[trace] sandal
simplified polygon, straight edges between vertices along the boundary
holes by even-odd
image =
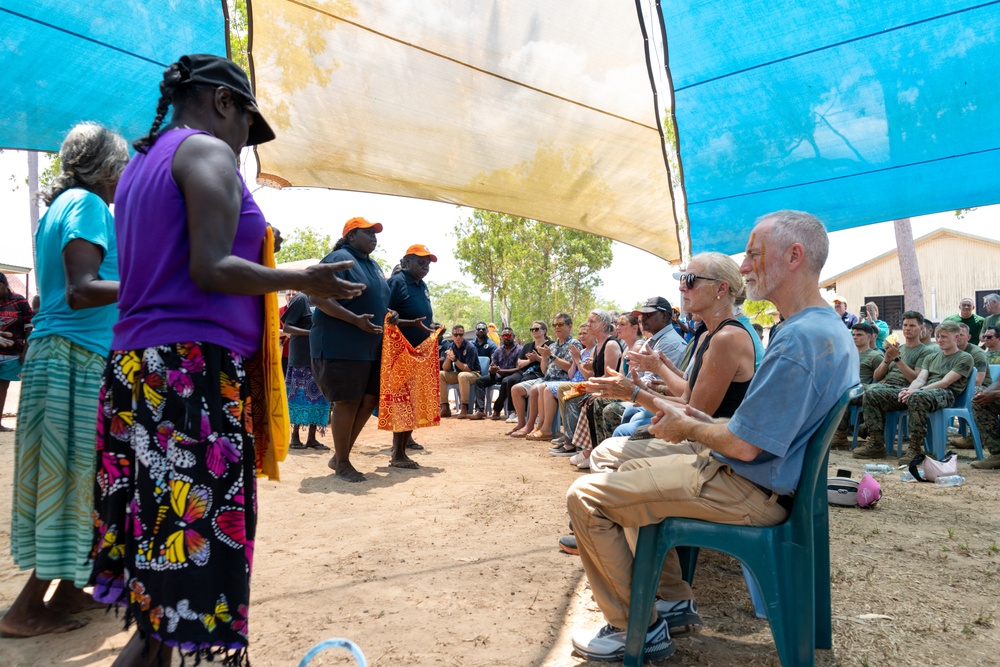
[[[552,435],[543,433],[539,430],[535,430],[525,438],[528,440],[541,442],[544,441],[549,441],[552,439]]]

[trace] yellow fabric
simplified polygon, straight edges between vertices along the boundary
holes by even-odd
[[[670,96],[662,50],[643,36],[635,4],[615,2],[579,3],[503,0],[469,3],[378,0],[252,0],[252,57],[256,99],[279,139],[255,147],[259,167],[258,182],[276,187],[322,187],[414,197],[518,215],[616,239],[672,261],[680,258],[679,234],[659,123],[666,120]],[[659,24],[644,5],[645,26]],[[646,66],[646,44],[651,47],[651,69]],[[650,77],[655,77],[660,97],[655,99]]]
[[[251,382],[251,409],[257,474],[275,481],[280,480],[278,463],[284,460],[287,455],[290,435],[290,426],[285,385],[281,362],[280,325],[277,294],[272,292],[264,295],[264,327],[262,344],[259,353],[246,365]],[[271,268],[275,268],[274,253],[274,238],[272,230],[268,227],[262,250],[261,264]]]

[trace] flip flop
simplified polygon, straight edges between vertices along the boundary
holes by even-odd
[[[329,447],[324,444],[318,442],[314,444],[306,444],[305,447],[313,449],[320,451],[329,451],[331,447]]]
[[[511,437],[521,439],[521,438],[525,438],[529,434],[520,433],[515,431],[510,434]]]
[[[289,444],[289,448],[292,449],[301,450],[306,449],[308,448],[306,444],[299,442],[294,442]]]
[[[410,460],[404,460],[402,461],[390,461],[389,466],[404,469],[417,469],[420,467],[418,463],[414,461]]]
[[[411,441],[406,445],[406,449],[417,450],[424,450],[424,447],[415,441]]]
[[[553,438],[551,434],[545,434],[537,430],[527,436],[527,440],[542,442],[543,441],[549,441]]]

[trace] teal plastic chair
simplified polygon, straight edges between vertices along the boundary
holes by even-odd
[[[640,667],[643,663],[643,644],[665,556],[672,547],[709,548],[735,556],[750,570],[760,590],[782,665],[813,666],[815,648],[830,649],[832,645],[828,510],[826,484],[830,443],[850,399],[861,394],[861,386],[857,385],[846,392],[833,407],[808,443],[795,501],[788,519],[782,524],[769,527],[736,526],[683,518],[671,518],[640,528],[635,553],[624,663],[626,667]],[[698,549],[689,549],[679,553],[685,579],[693,579]]]
[[[929,416],[927,441],[929,451],[933,453],[935,458],[940,459],[944,457],[947,440],[947,427],[954,417],[966,424],[972,436],[977,457],[981,461],[984,457],[979,432],[972,410],[972,400],[975,394],[975,379],[978,371],[973,366],[965,390],[956,399],[952,407],[931,412]]]

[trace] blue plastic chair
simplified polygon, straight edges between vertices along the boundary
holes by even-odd
[[[816,648],[832,648],[832,617],[829,571],[829,530],[826,482],[830,443],[850,399],[862,393],[859,385],[846,391],[832,408],[808,443],[801,476],[790,516],[784,523],[769,528],[719,524],[687,518],[671,518],[640,528],[635,552],[624,664],[628,667],[640,667],[643,662],[643,645],[665,556],[671,548],[684,546],[714,549],[735,556],[749,569],[759,586],[780,659],[783,665],[814,665]],[[691,549],[680,559],[687,578],[692,578],[698,551]]]
[[[902,457],[904,440],[908,435],[908,410],[893,410],[885,413],[884,418],[884,439],[887,455],[893,455],[893,446],[895,443],[896,457]]]
[[[972,400],[976,390],[975,382],[977,370],[973,367],[965,389],[956,399],[952,407],[934,411],[929,415],[928,432],[929,449],[933,454],[935,458],[941,459],[945,453],[947,438],[947,427],[955,417],[966,424],[972,436],[978,460],[984,459],[979,432],[972,412]]]
[[[852,451],[857,447],[857,442],[861,417],[863,413],[862,406],[850,405],[852,406],[848,406],[849,414],[849,426],[853,426],[853,438],[851,446]]]

